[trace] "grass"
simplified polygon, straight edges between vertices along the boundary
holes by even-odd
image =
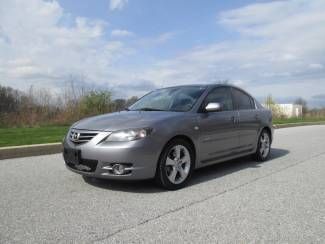
[[[11,146],[27,145],[36,144],[48,143],[61,142],[64,136],[68,130],[68,126],[45,126],[47,127],[24,128],[0,128],[0,147]]]
[[[306,117],[308,118],[293,118],[277,119],[273,119],[273,124],[286,124],[293,123],[310,122],[325,122],[325,117],[310,117],[312,118]]]
[[[41,126],[43,127],[25,128],[0,128],[0,147],[26,145],[48,143],[61,142],[64,136],[68,130],[68,126]],[[287,119],[273,119],[273,124],[285,124],[289,123],[310,122],[325,122],[325,118],[291,118]]]

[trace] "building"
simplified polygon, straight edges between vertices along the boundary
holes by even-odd
[[[264,105],[264,106],[272,110],[273,113],[277,114],[277,116],[282,117],[282,116],[288,118],[298,117],[302,117],[302,105],[294,104],[276,104],[271,106],[273,107],[271,108],[268,107],[270,106]]]
[[[289,118],[296,117],[301,117],[302,115],[302,105],[294,104],[278,104],[281,115],[282,113],[285,117]]]

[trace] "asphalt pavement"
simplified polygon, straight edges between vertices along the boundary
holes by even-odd
[[[318,125],[280,129],[276,130],[271,157],[269,161],[257,164],[248,157],[238,159],[198,170],[194,175],[189,186],[177,191],[165,191],[156,186],[153,181],[125,182],[98,180],[88,180],[67,170],[60,154],[2,160],[0,162],[0,243],[138,243],[142,242],[191,243],[325,243],[325,125]]]

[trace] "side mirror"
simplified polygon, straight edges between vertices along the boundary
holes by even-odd
[[[219,103],[208,103],[205,108],[206,111],[208,112],[212,112],[221,111],[221,104]]]

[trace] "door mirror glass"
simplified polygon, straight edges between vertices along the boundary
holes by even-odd
[[[221,104],[219,103],[208,103],[205,108],[206,111],[208,112],[212,112],[221,111]]]

